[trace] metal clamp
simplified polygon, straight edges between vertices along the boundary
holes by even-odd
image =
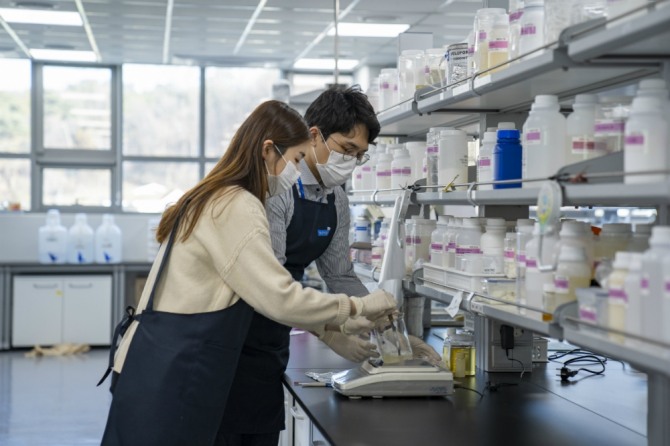
[[[477,184],[476,182],[472,182],[468,187],[466,194],[466,198],[469,203],[473,206],[478,206],[478,205],[472,196],[474,189]]]
[[[376,202],[376,197],[379,191],[378,189],[375,189],[372,195],[371,199],[373,203],[374,204],[379,206],[380,204]]]

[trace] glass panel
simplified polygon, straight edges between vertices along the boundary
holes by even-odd
[[[271,98],[273,83],[279,79],[279,70],[273,69],[251,68],[226,68],[208,67],[206,71],[206,139],[206,146],[205,153],[207,157],[221,157],[238,127],[257,105]]]
[[[167,205],[176,202],[184,192],[194,186],[199,180],[199,167],[197,162],[135,162],[125,161],[123,165],[123,210],[128,211],[154,213],[161,213]]]
[[[214,168],[217,163],[215,162],[206,162],[204,172],[205,176]]]
[[[111,170],[106,169],[54,168],[43,168],[43,205],[48,206],[92,206],[111,207]]]
[[[45,148],[111,150],[111,69],[103,68],[43,66],[44,106],[44,139],[43,143]]]
[[[30,160],[26,159],[0,159],[0,210],[10,209],[15,210],[30,210],[30,183],[31,173]]]
[[[296,73],[291,76],[291,96],[298,95],[318,90],[325,90],[329,84],[334,83],[334,78],[332,74],[300,74]],[[340,84],[351,85],[353,81],[353,75],[338,75],[338,83]]]
[[[30,153],[30,128],[31,110],[30,101],[31,79],[31,68],[29,60],[9,59],[0,59],[0,105],[0,152],[19,153]]]
[[[180,156],[191,157],[198,156],[199,112],[199,67],[190,67],[155,65],[131,65],[123,65],[123,154],[128,155],[157,156]]]

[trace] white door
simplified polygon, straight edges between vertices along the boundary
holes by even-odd
[[[63,282],[61,278],[56,276],[16,276],[13,281],[12,324],[12,347],[31,347],[35,345],[50,346],[61,342],[62,324],[62,310]]]
[[[62,341],[68,343],[81,343],[95,345],[111,345],[111,309],[112,291],[111,276],[107,275],[93,276],[82,275],[80,276],[65,276],[63,282],[64,291],[63,308],[63,322]]]

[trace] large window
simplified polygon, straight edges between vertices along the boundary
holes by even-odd
[[[162,212],[168,204],[176,202],[184,192],[194,186],[199,181],[199,165],[195,162],[141,162],[125,161],[123,169],[123,189],[124,193],[123,204],[124,210],[138,212]]]
[[[63,168],[45,168],[43,174],[42,193],[44,206],[78,206],[111,207],[111,170],[107,169]]]

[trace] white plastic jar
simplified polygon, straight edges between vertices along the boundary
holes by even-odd
[[[411,165],[411,177],[410,181],[412,184],[426,176],[424,171],[426,152],[426,142],[422,141],[412,141],[405,143],[405,147],[409,153]]]
[[[67,229],[61,225],[60,214],[59,210],[55,209],[51,209],[47,211],[46,220],[46,224],[38,229],[38,257],[40,263],[51,264],[51,263],[60,264],[66,263],[67,257]]]
[[[663,259],[670,254],[670,226],[655,226],[652,230],[652,235],[649,241],[651,247],[643,254],[640,284],[640,293],[643,304],[642,309],[642,335],[650,339],[663,339],[665,330],[667,330],[670,310],[669,305],[664,298],[664,268]]]
[[[666,169],[670,168],[668,124],[667,118],[664,114],[667,99],[660,97],[636,97],[633,101],[629,118],[625,125],[624,148],[624,173],[631,173]],[[668,174],[645,174],[641,175],[627,175],[623,177],[626,184],[652,183],[663,182],[669,178]]]
[[[558,239],[556,232],[550,227],[546,233],[540,236],[540,224],[536,222],[533,229],[533,238],[526,243],[526,253],[525,260],[526,264],[525,273],[525,290],[526,304],[535,308],[542,308],[543,302],[543,289],[545,284],[553,283],[553,273],[549,271],[540,271],[539,266],[546,266],[554,264]],[[540,258],[540,238],[542,242],[542,250]]]
[[[653,224],[636,224],[631,238],[628,245],[627,250],[633,252],[641,253],[645,251],[649,248],[649,240],[653,226]]]
[[[642,303],[640,293],[640,286],[642,262],[642,253],[630,252],[628,273],[624,281],[624,291],[627,298],[625,313],[625,332],[641,336],[642,312]],[[628,339],[624,342],[628,345],[637,345],[637,343],[631,339]]]
[[[521,302],[525,302],[525,281],[526,259],[526,245],[532,238],[534,224],[534,220],[530,219],[517,219],[516,250],[516,261],[517,271],[516,269],[517,287],[516,291],[517,299]]]
[[[617,152],[623,150],[624,146],[624,139],[625,123],[629,116],[632,99],[626,96],[610,96],[608,97],[601,97],[599,105],[596,109],[596,119],[594,127],[594,141],[596,154],[604,154]]]
[[[531,54],[527,54],[537,49],[544,45],[544,0],[526,0],[520,22],[519,55],[524,56],[524,59],[538,56],[542,51],[536,51]]]
[[[504,251],[503,255],[504,273],[506,277],[512,279],[516,278],[516,239],[517,235],[516,232],[507,232],[505,236],[504,243]]]
[[[393,151],[393,159],[391,165],[391,182],[392,188],[404,187],[411,184],[412,174],[412,163],[409,152],[405,148],[403,143]]]
[[[568,116],[566,121],[567,131],[567,145],[566,162],[569,164],[593,158],[605,153],[597,153],[595,149],[594,132],[596,110],[598,106],[598,99],[597,95],[589,94],[581,94],[576,96],[573,105],[573,112]]]
[[[625,331],[625,315],[628,302],[628,298],[625,291],[625,281],[628,273],[630,262],[630,253],[624,251],[620,251],[616,253],[613,265],[613,269],[607,281],[608,291],[608,326],[613,329],[621,331]],[[608,338],[620,343],[624,343],[624,337],[618,334],[610,333]]]
[[[507,64],[494,68],[499,65],[504,64],[509,60],[509,39],[510,29],[509,18],[504,9],[501,9],[494,15],[491,28],[488,37],[488,62],[487,64],[490,74],[507,68]]]
[[[430,255],[430,243],[431,235],[436,226],[435,220],[424,219],[417,216],[413,216],[410,220],[406,222],[406,254],[405,261],[407,272],[410,273],[418,266],[417,261],[428,262]]]
[[[390,189],[392,186],[391,177],[392,159],[392,155],[388,153],[380,153],[377,155],[376,174],[376,190]]]
[[[438,162],[439,158],[439,147],[440,131],[448,129],[447,127],[431,127],[427,133],[426,154],[426,169],[425,173],[427,180],[427,185],[439,185],[439,166]]]
[[[523,0],[509,0],[509,59],[515,59],[519,54],[519,42],[521,30],[520,20],[523,14]]]
[[[464,131],[457,129],[448,129],[440,131],[438,143],[438,185],[447,185],[452,182],[457,183],[466,183],[468,180],[468,152],[467,135]]]
[[[399,103],[398,84],[398,70],[395,68],[385,68],[380,70],[379,83],[379,111],[382,111],[392,107]]]
[[[497,142],[497,134],[496,129],[487,129],[484,135],[477,159],[477,183],[493,181],[493,174],[494,170],[493,161],[494,160],[493,151]],[[493,185],[489,184],[477,185],[477,190],[493,190]]]
[[[482,233],[480,221],[476,218],[464,218],[462,222],[462,226],[455,240],[456,246],[455,264],[457,269],[461,271],[473,274],[481,274],[481,239]]]
[[[456,238],[461,230],[463,218],[459,217],[454,217],[451,224],[448,228],[446,236],[446,251],[445,258],[446,262],[445,266],[449,268],[456,268]]]
[[[425,56],[423,50],[412,49],[402,50],[398,60],[399,90],[399,103],[414,98],[415,90],[426,87],[425,72]]]
[[[444,242],[447,229],[449,216],[438,216],[438,220],[436,224],[436,229],[431,233],[430,252],[430,263],[437,266],[444,266],[445,261],[444,260],[445,255],[444,246]]]
[[[86,214],[82,213],[75,214],[75,224],[69,228],[67,236],[67,251],[68,263],[81,264],[86,264],[94,262],[94,231],[88,224]]]
[[[474,56],[473,63],[474,73],[486,71],[489,67],[489,39],[497,16],[502,15],[506,16],[505,10],[501,8],[481,8],[476,13],[474,23],[475,36],[474,41]]]
[[[431,85],[439,87],[444,85],[446,65],[445,63],[446,49],[442,48],[425,49],[426,73],[426,81],[427,85]]]
[[[503,273],[504,242],[506,231],[506,223],[504,219],[500,218],[488,218],[486,221],[485,232],[481,237],[480,243],[482,254],[482,273],[486,275]]]
[[[354,241],[360,243],[371,243],[371,223],[367,218],[363,217],[358,217],[355,219],[354,230]]]
[[[573,246],[564,245],[560,247],[557,269],[554,276],[554,282],[555,292],[562,295],[565,302],[577,300],[575,290],[578,288],[588,288],[591,280],[591,270],[589,265],[583,248]]]
[[[571,220],[562,223],[559,235],[561,245],[566,245],[580,247],[584,249],[588,261],[591,266],[592,272],[595,267],[595,255],[594,238],[590,228],[590,223]]]

